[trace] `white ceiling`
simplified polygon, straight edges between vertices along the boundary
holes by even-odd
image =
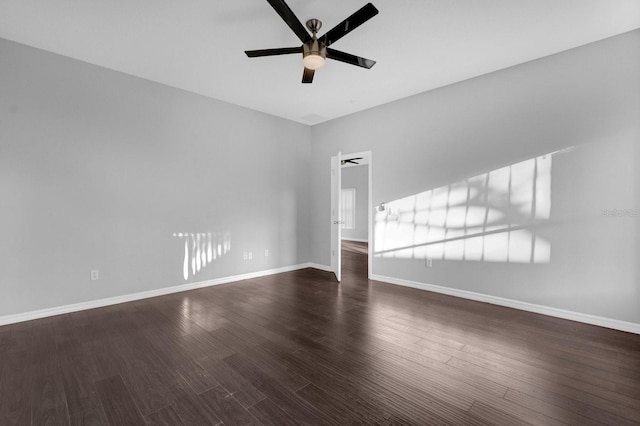
[[[377,64],[369,70],[330,60],[325,67],[317,71],[312,85],[303,85],[301,57],[292,55],[248,59],[242,51],[249,49],[300,46],[299,40],[265,0],[0,0],[0,37],[143,78],[303,123],[315,124],[408,96],[545,56],[635,29],[640,28],[640,0],[371,0],[381,13],[334,44],[333,48],[375,60]],[[286,0],[301,22],[313,17],[323,20],[322,34],[365,4],[368,0]]]

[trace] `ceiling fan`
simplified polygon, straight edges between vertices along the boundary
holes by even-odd
[[[319,19],[311,19],[306,22],[307,27],[312,34],[311,36],[284,0],[266,0],[270,4],[304,44],[298,47],[293,47],[244,51],[248,57],[255,57],[302,53],[304,69],[302,83],[312,83],[315,70],[323,66],[328,58],[369,69],[377,62],[330,48],[329,46],[379,13],[372,3],[367,4],[320,37],[316,36],[322,25]]]
[[[341,165],[345,165],[345,164],[349,163],[357,165],[361,164],[355,161],[356,160],[360,160],[364,158],[362,157],[356,157],[358,158],[354,158],[341,160]]]

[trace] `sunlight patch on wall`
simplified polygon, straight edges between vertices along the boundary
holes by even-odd
[[[554,152],[498,169],[454,183],[380,205],[375,213],[374,244],[374,256],[388,258],[432,259],[498,262],[531,263],[549,263],[551,256],[550,242],[536,232],[539,226],[550,218],[551,208],[551,181],[552,157]]]
[[[231,238],[229,232],[210,232],[206,233],[174,233],[173,236],[179,238],[184,239],[184,255],[182,265],[184,279],[188,280],[190,276],[194,276],[213,262],[230,252],[231,248]]]

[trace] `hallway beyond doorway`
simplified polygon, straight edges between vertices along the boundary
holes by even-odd
[[[368,242],[360,242],[345,240],[341,240],[342,265],[343,271],[348,272],[358,278],[368,279]]]

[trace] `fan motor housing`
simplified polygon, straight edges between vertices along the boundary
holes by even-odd
[[[303,44],[303,58],[310,55],[317,55],[323,57],[321,58],[326,58],[326,52],[327,54],[326,46],[320,41],[315,38],[310,41]]]

